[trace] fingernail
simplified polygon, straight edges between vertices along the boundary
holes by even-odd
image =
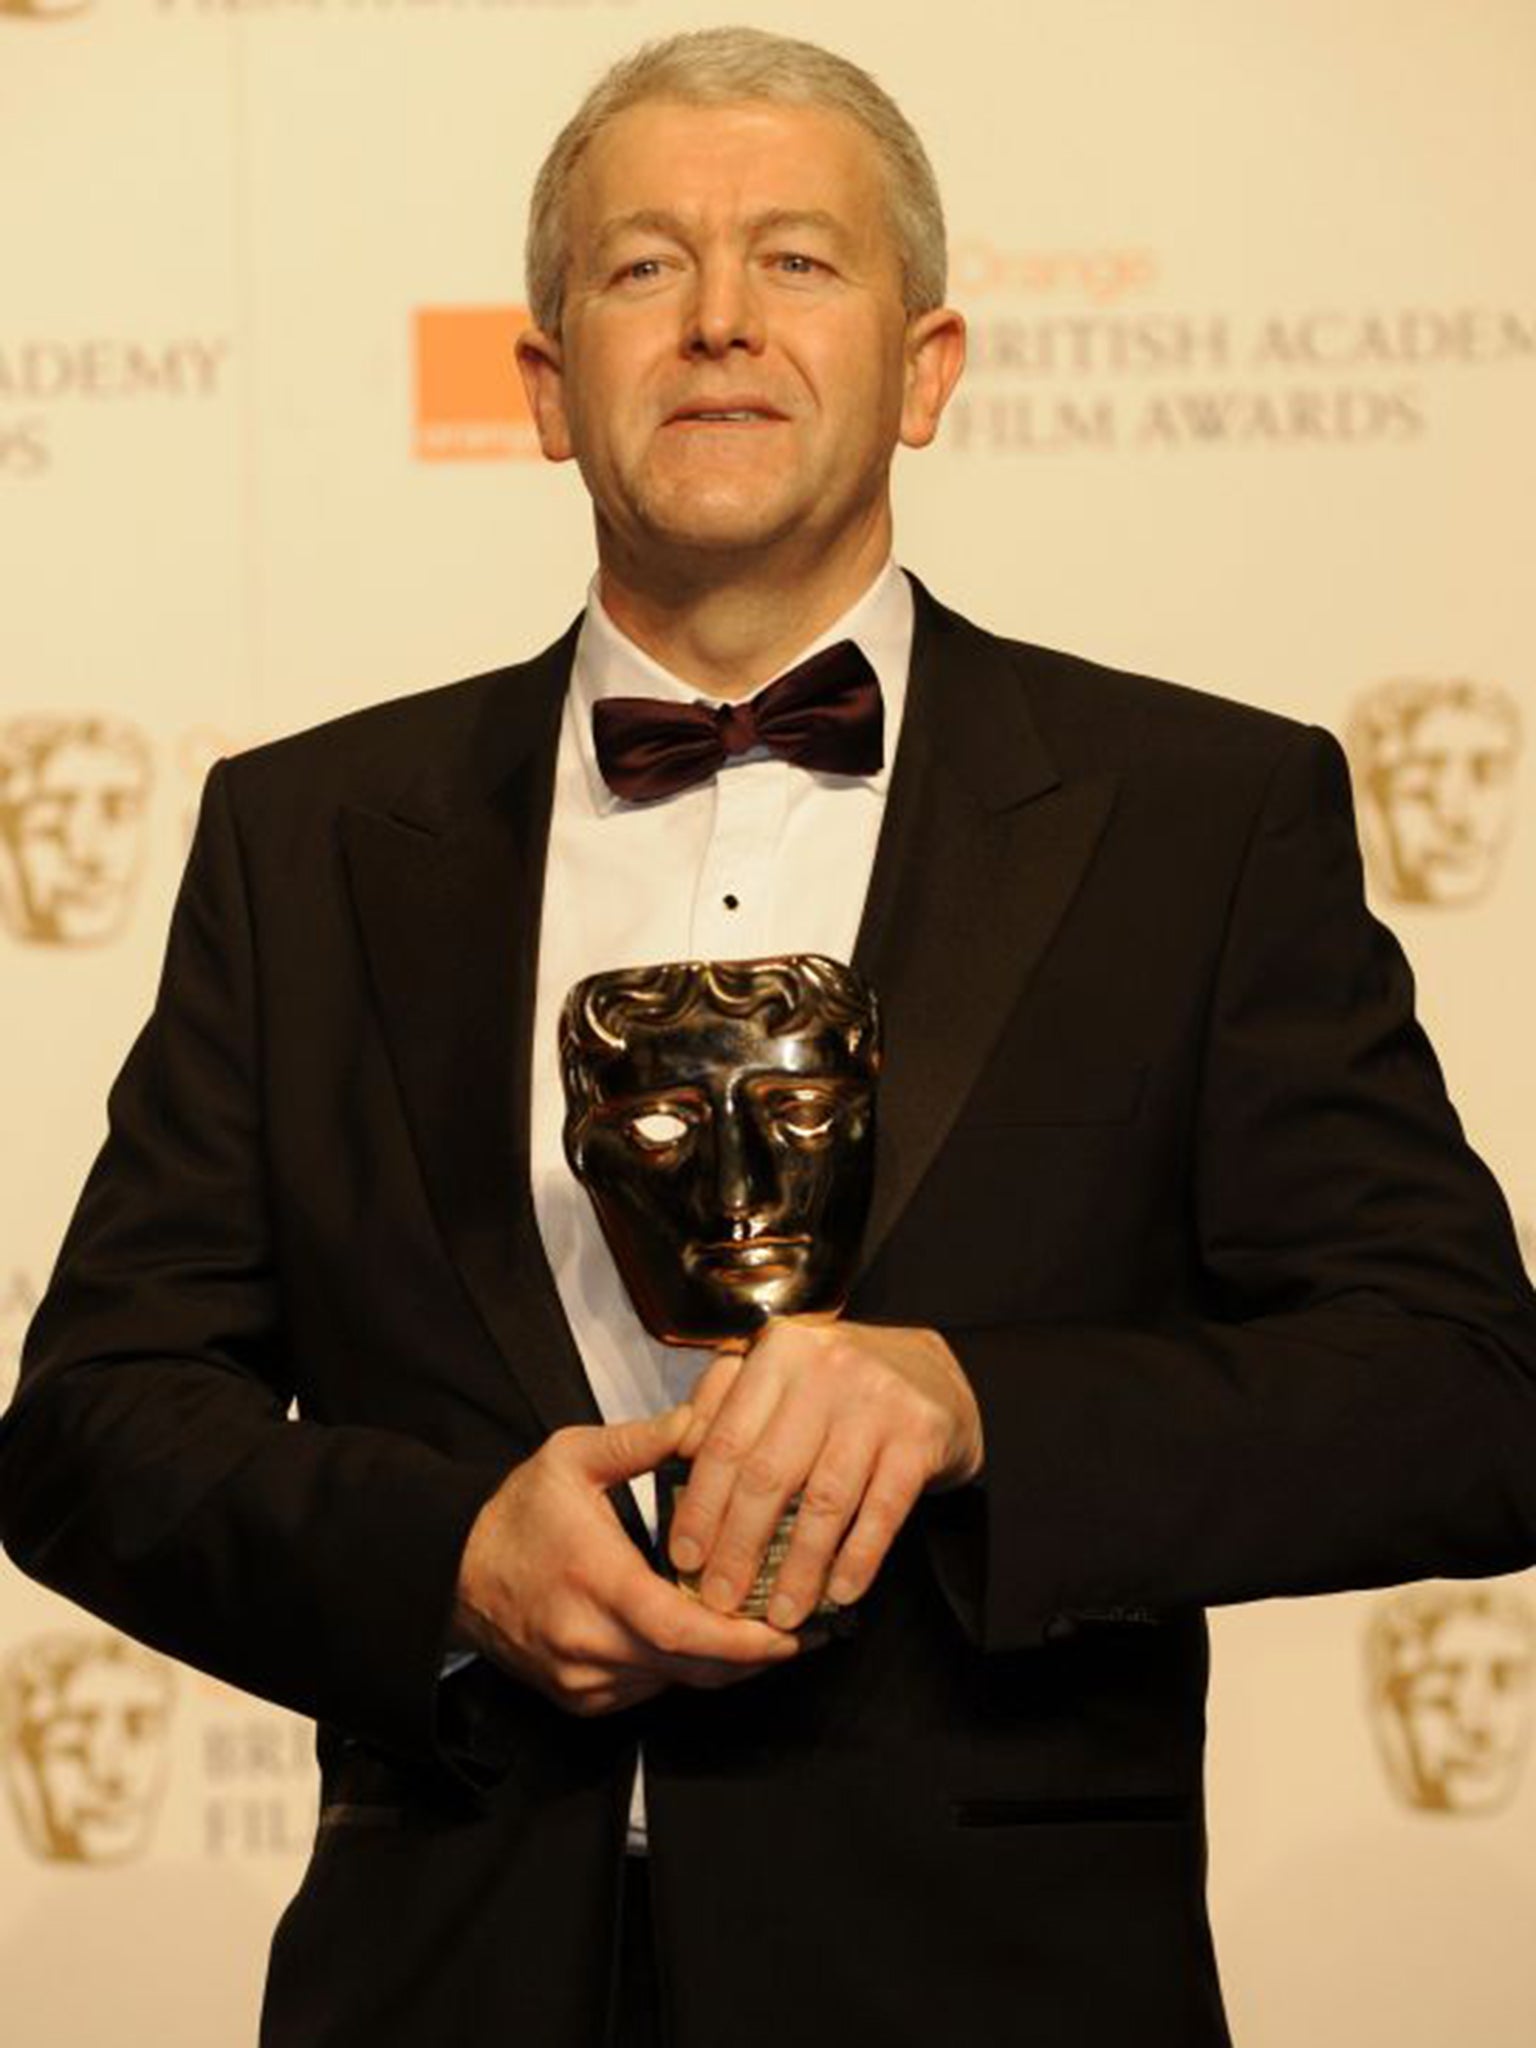
[[[676,1567],[685,1571],[695,1571],[702,1562],[702,1551],[698,1542],[689,1536],[679,1536],[674,1539],[671,1545],[671,1556]]]
[[[732,1612],[736,1604],[735,1590],[730,1580],[722,1574],[710,1575],[703,1588],[703,1596],[705,1603],[722,1612]]]
[[[791,1627],[795,1618],[796,1606],[791,1597],[777,1592],[770,1600],[767,1611],[767,1618],[770,1624],[780,1629],[787,1629]]]
[[[844,1606],[853,1604],[857,1596],[857,1591],[853,1582],[841,1576],[834,1576],[828,1584],[827,1591],[829,1599],[837,1605]]]

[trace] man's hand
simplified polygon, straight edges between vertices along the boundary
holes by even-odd
[[[792,1539],[767,1614],[776,1628],[793,1629],[809,1615],[825,1589],[835,1602],[848,1605],[866,1592],[901,1525],[921,1492],[962,1484],[979,1473],[983,1458],[982,1424],[974,1392],[948,1345],[935,1331],[787,1317],[770,1323],[744,1356],[723,1353],[705,1370],[689,1398],[695,1415],[679,1449],[694,1465],[671,1524],[670,1554],[679,1570],[700,1571],[703,1602],[721,1614],[733,1613],[748,1593],[767,1542],[792,1494],[801,1493]]]
[[[674,1683],[717,1688],[797,1655],[798,1642],[765,1624],[713,1613],[653,1571],[623,1529],[605,1490],[655,1467],[678,1448],[693,1418],[684,1406],[651,1419],[559,1431],[511,1473],[482,1509],[471,1530],[460,1564],[453,1640],[490,1658],[573,1714],[592,1717],[637,1704]]]

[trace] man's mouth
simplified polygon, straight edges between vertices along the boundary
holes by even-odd
[[[787,417],[768,402],[754,397],[723,401],[717,404],[691,403],[677,408],[666,420],[667,425],[757,425],[779,423]]]

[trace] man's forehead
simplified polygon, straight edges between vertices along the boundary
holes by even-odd
[[[703,228],[725,215],[748,223],[780,216],[819,217],[825,228],[862,239],[879,213],[869,203],[881,184],[881,162],[872,136],[852,117],[834,108],[756,100],[713,105],[654,98],[624,109],[598,130],[572,176],[572,226],[587,241],[611,235],[617,225],[632,218],[667,215],[684,225]]]
[[[834,247],[851,249],[859,239],[852,227],[836,213],[825,207],[798,207],[775,205],[753,212],[744,211],[732,225],[748,241],[772,234],[826,238]],[[630,236],[653,234],[682,241],[709,230],[709,222],[698,213],[666,207],[642,207],[606,216],[597,226],[591,244],[600,257]]]

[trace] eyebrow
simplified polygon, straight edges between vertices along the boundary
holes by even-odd
[[[848,248],[854,239],[848,227],[836,215],[824,209],[773,208],[752,216],[745,225],[749,239],[756,241],[766,233],[813,229],[824,233],[841,248]],[[629,233],[656,233],[686,243],[691,230],[682,216],[667,209],[645,208],[612,218],[604,223],[595,238],[594,251],[600,260],[612,243]]]

